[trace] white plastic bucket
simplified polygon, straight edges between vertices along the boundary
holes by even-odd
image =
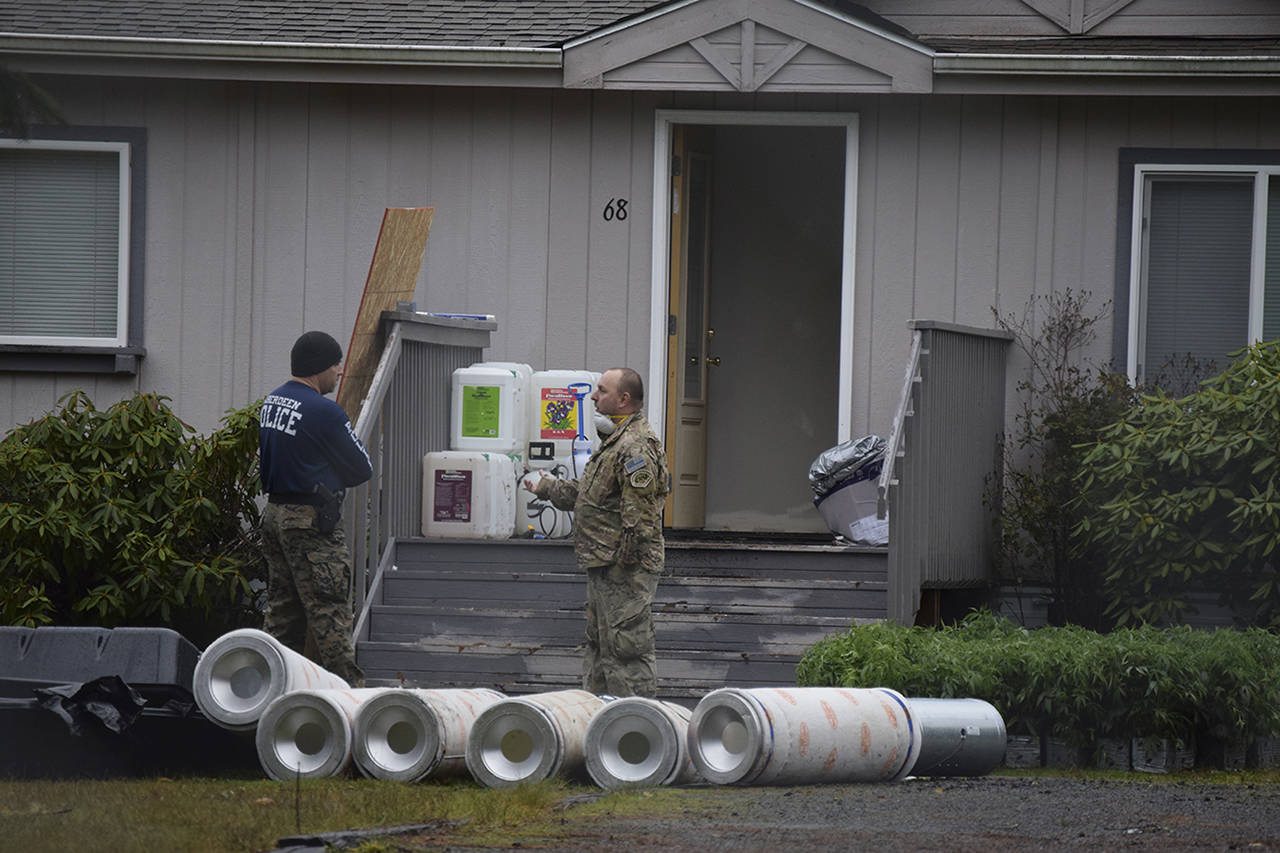
[[[689,728],[689,747],[695,766],[706,780],[721,784],[809,784],[823,782],[871,782],[897,780],[910,773],[920,749],[920,731],[913,726],[907,701],[895,691],[885,688],[796,688],[720,689],[706,695],[694,709]]]
[[[516,456],[476,451],[439,451],[425,455],[423,465],[423,507],[422,530],[426,537],[483,539],[510,538],[515,528],[518,474],[522,469]]]
[[[384,780],[410,782],[457,773],[465,769],[466,738],[480,713],[505,697],[496,690],[479,689],[389,689],[362,704],[355,715],[353,757],[356,765],[364,775]]]
[[[521,486],[517,493],[517,501],[515,515],[515,536],[522,537],[531,534],[539,537],[558,539],[572,536],[574,521],[574,511],[558,509],[548,500],[541,499]],[[527,473],[524,479],[534,482],[544,476],[568,477],[569,459],[555,460],[555,468],[545,469],[537,468]]]
[[[269,777],[278,780],[330,777],[343,772],[350,763],[353,743],[353,719],[360,705],[390,688],[366,688],[350,690],[302,690],[280,696],[269,705],[260,720],[254,738],[260,764]]]
[[[586,370],[570,370],[554,369],[534,372],[529,383],[528,442],[550,444],[552,460],[567,459],[572,455],[574,438],[578,435],[579,416],[576,396],[569,386],[575,384],[584,384],[589,387],[577,389],[583,391],[583,433],[594,448],[599,445],[594,420],[595,410],[591,395],[596,387],[598,375]],[[547,457],[528,453],[530,468],[551,467],[552,462]]]
[[[255,727],[266,708],[278,697],[295,690],[349,688],[346,681],[285,646],[269,634],[255,629],[239,629],[223,635],[208,646],[197,662],[193,675],[193,692],[198,706],[205,716],[221,727],[233,730],[247,730]]]
[[[476,780],[491,789],[513,787],[523,782],[536,782],[556,775],[573,776],[583,772],[585,732],[591,718],[607,701],[584,690],[564,690],[502,700],[481,713],[469,733],[466,750],[466,766]]]
[[[608,789],[630,786],[686,784],[697,780],[698,776],[687,747],[687,735],[691,710],[674,703],[642,697],[627,697],[610,701],[593,716],[586,733],[585,756],[588,773],[600,787]]]
[[[454,450],[484,451],[507,454],[524,452],[528,429],[526,397],[531,371],[528,365],[509,363],[480,363],[453,371],[450,422],[450,448]]]

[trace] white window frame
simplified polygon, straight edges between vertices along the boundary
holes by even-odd
[[[1253,218],[1252,222],[1248,338],[1241,346],[1257,342],[1262,339],[1265,283],[1266,216],[1270,178],[1280,174],[1280,165],[1231,164],[1227,165],[1148,163],[1138,163],[1134,165],[1133,208],[1130,237],[1129,304],[1126,369],[1130,381],[1136,383],[1142,379],[1138,368],[1145,344],[1146,292],[1146,252],[1144,223],[1148,215],[1149,201],[1147,186],[1150,178],[1186,176],[1253,178]]]
[[[0,334],[0,345],[84,347],[127,347],[129,339],[131,213],[131,143],[122,141],[32,139],[22,140],[0,137],[0,148],[10,149],[115,152],[118,160],[119,201],[118,222],[117,306],[116,335],[110,338],[100,337],[14,335]]]

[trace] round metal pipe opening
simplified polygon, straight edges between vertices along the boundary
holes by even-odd
[[[508,787],[526,781],[538,781],[552,775],[560,764],[561,738],[557,727],[541,707],[518,700],[507,700],[493,705],[479,716],[470,733],[467,746],[467,766],[478,781],[490,787]]]
[[[615,700],[596,713],[587,729],[585,754],[588,772],[596,783],[605,789],[627,785],[656,785],[670,783],[685,759],[683,744],[686,732],[684,727],[678,728],[669,710],[655,700],[633,697]]]

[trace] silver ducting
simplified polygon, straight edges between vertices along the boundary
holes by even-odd
[[[198,706],[204,715],[220,726],[234,730],[249,730],[254,728],[262,714],[274,699],[291,691],[302,689],[337,689],[349,687],[343,679],[288,648],[267,633],[253,629],[239,629],[223,635],[209,645],[199,658],[193,674],[193,692]]]
[[[359,705],[390,688],[335,690],[303,690],[287,693],[272,701],[260,718],[255,736],[255,742],[260,763],[267,775],[276,780],[335,776],[345,770],[351,760],[353,740],[352,722]]]
[[[694,764],[705,780],[722,784],[806,784],[820,782],[869,782],[899,779],[911,772],[920,748],[919,731],[913,727],[907,702],[899,693],[885,688],[722,688],[706,695],[693,710],[687,739]]]
[[[361,705],[355,716],[353,758],[363,775],[379,779],[410,782],[459,772],[465,769],[467,738],[474,723],[484,710],[505,697],[497,691],[486,689],[388,689]]]
[[[974,776],[987,774],[1003,763],[1007,744],[1006,728],[1002,717],[994,706],[980,699],[909,698],[913,724],[921,733],[921,748],[912,773],[918,776]]]
[[[588,773],[600,787],[608,789],[630,786],[650,786],[690,783],[698,778],[687,745],[687,732],[692,711],[674,703],[640,697],[629,697],[611,701],[595,713],[588,726],[585,739],[585,756]]]
[[[607,700],[582,690],[565,690],[502,700],[492,705],[479,715],[468,737],[466,752],[466,766],[478,782],[492,788],[512,787],[522,782],[540,781],[555,775],[573,776],[583,771],[585,732],[591,718]]]

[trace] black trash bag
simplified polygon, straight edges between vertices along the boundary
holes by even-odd
[[[879,475],[886,449],[886,440],[876,435],[872,434],[844,442],[825,451],[816,458],[809,469],[809,482],[816,499],[825,497],[839,486],[850,480],[865,479]]]
[[[121,734],[133,724],[141,713],[147,701],[116,674],[89,681],[34,689],[39,705],[57,715],[67,724],[72,735],[79,736],[104,729],[115,734]]]

